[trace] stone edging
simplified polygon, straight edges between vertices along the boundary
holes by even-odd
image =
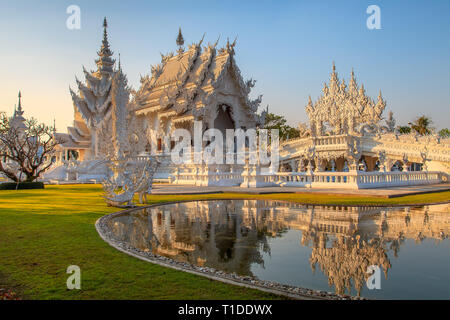
[[[186,272],[226,283],[267,292],[273,294],[287,297],[292,299],[307,300],[365,300],[364,298],[345,295],[339,295],[334,293],[281,284],[276,282],[260,280],[247,276],[240,276],[234,273],[230,274],[213,268],[196,266],[188,263],[181,262],[135,248],[123,242],[116,240],[107,226],[107,221],[115,217],[129,213],[133,211],[166,205],[186,202],[201,201],[212,201],[212,199],[206,199],[204,200],[192,200],[169,202],[161,203],[148,206],[134,208],[106,215],[97,220],[95,226],[97,231],[102,239],[111,246],[122,252],[141,260],[177,270]],[[223,201],[228,199],[219,199]]]

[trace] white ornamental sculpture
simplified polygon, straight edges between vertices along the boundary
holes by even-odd
[[[111,92],[112,99],[111,110],[113,150],[109,165],[111,172],[110,176],[103,181],[104,197],[108,205],[119,207],[128,207],[133,206],[133,196],[138,193],[141,204],[146,198],[146,194],[151,192],[153,180],[153,176],[159,164],[157,160],[152,158],[141,160],[136,158],[130,157],[131,152],[130,147],[131,131],[128,123],[132,120],[127,107],[129,102],[130,90],[127,84],[127,78],[123,73],[119,63],[119,69],[113,78]]]
[[[363,131],[380,131],[380,125],[379,124],[382,119],[382,114],[386,106],[386,101],[382,99],[381,91],[376,102],[367,96],[363,85],[358,87],[353,70],[351,73],[351,77],[348,88],[344,80],[341,81],[338,77],[334,63],[329,84],[324,84],[323,94],[316,103],[313,103],[310,97],[306,110],[310,124],[310,132],[314,136],[349,134],[359,133]],[[392,130],[393,119],[391,114],[389,119],[388,125]],[[301,128],[302,133],[306,134],[306,128]],[[383,128],[387,132],[389,128]]]

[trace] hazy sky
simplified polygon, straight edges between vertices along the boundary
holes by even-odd
[[[221,35],[220,46],[225,45],[227,36],[231,39],[238,37],[235,57],[245,79],[252,77],[258,81],[252,95],[264,94],[262,106],[269,105],[271,111],[285,115],[292,125],[307,119],[304,109],[310,93],[314,101],[321,93],[323,82],[328,81],[333,59],[340,77],[344,77],[347,83],[353,66],[359,83],[363,82],[368,93],[375,99],[381,88],[389,110],[393,111],[398,123],[403,125],[422,113],[433,118],[435,127],[450,127],[450,1],[398,1],[394,0],[348,1],[253,1],[249,0],[231,1],[102,1],[21,0],[13,1],[0,0],[0,109],[11,114],[16,103],[18,89],[22,90],[23,104],[26,114],[49,124],[56,118],[57,129],[62,132],[72,122],[73,108],[68,88],[75,88],[75,75],[84,80],[82,66],[92,70],[101,42],[103,17],[108,16],[110,45],[116,56],[121,53],[123,67],[132,86],[138,89],[140,76],[149,73],[151,64],[160,63],[160,54],[176,50],[175,39],[180,25],[187,43],[196,42],[206,33],[205,42],[214,42]],[[370,30],[366,27],[367,7],[376,3],[381,9],[381,30]],[[67,7],[74,4],[81,8],[81,30],[70,30],[66,28]]]

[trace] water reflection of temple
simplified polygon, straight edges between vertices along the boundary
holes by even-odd
[[[135,247],[182,261],[245,275],[251,275],[251,264],[258,264],[264,267],[264,253],[270,253],[269,239],[280,237],[289,230],[301,230],[300,245],[311,248],[310,264],[313,271],[318,268],[328,278],[329,284],[338,293],[350,292],[352,287],[359,293],[368,276],[367,267],[371,265],[379,265],[387,277],[391,262],[388,257],[389,250],[396,257],[404,240],[409,239],[419,242],[427,238],[434,239],[438,242],[448,237],[450,230],[450,205],[445,205],[405,208],[349,207],[322,206],[316,207],[278,201],[232,200],[179,203],[146,209],[132,215],[124,215],[114,219],[111,226],[117,238],[127,241]]]
[[[131,243],[135,247],[145,250],[150,250],[154,253],[174,258],[179,261],[193,263],[199,265],[204,265],[226,271],[246,275],[251,275],[250,267],[253,263],[264,265],[261,253],[269,251],[266,234],[255,228],[248,227],[241,214],[242,202],[233,202],[229,201],[215,202],[199,202],[180,203],[172,205],[148,209],[137,214],[118,217],[114,221],[112,227],[116,237]]]

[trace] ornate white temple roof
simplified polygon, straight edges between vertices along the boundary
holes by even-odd
[[[251,80],[244,82],[234,59],[234,43],[227,42],[226,48],[216,49],[217,43],[202,47],[203,38],[199,43],[194,43],[185,51],[180,50],[176,56],[172,53],[162,56],[161,63],[152,67],[152,74],[141,78],[141,88],[135,93],[134,110],[138,113],[157,112],[162,116],[171,116],[174,121],[190,118],[195,118],[201,108],[207,105],[208,98],[213,95],[215,90],[226,75],[228,73],[234,81],[244,106],[244,112],[253,119],[262,97],[252,101],[247,97],[255,82]]]

